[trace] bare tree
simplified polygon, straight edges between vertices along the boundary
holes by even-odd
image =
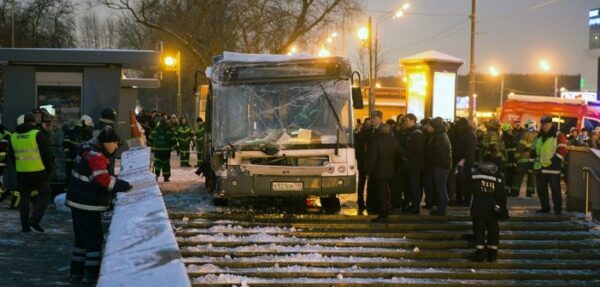
[[[336,23],[345,16],[356,14],[361,9],[359,0],[191,0],[173,0],[169,1],[147,0],[97,0],[101,5],[124,12],[136,23],[159,33],[165,38],[186,49],[200,62],[207,62],[215,55],[227,49],[244,52],[260,52],[285,53],[292,45],[299,44],[307,46],[318,37],[320,33]]]
[[[72,29],[75,25],[74,14],[74,7],[69,0],[35,0],[28,3],[20,12],[15,25],[19,29],[16,43],[21,47],[47,47],[51,48],[66,47],[73,47],[75,40]]]
[[[80,19],[78,27],[78,41],[80,47],[89,48],[118,48],[119,36],[118,29],[114,22],[114,18],[108,17],[100,20],[95,12],[90,12]]]

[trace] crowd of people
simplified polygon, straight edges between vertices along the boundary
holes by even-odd
[[[470,206],[477,246],[475,261],[496,260],[499,240],[498,220],[508,218],[507,196],[520,197],[522,182],[527,178],[525,196],[530,197],[537,192],[541,207],[537,213],[551,213],[549,188],[551,192],[553,212],[559,216],[562,212],[562,202],[560,182],[565,170],[568,145],[597,147],[599,129],[591,131],[592,137],[587,140],[574,132],[568,137],[558,131],[551,116],[543,116],[538,123],[528,119],[523,125],[518,121],[513,124],[503,123],[496,119],[492,119],[477,127],[464,118],[458,118],[453,122],[447,122],[440,118],[418,120],[414,114],[399,116],[384,123],[382,111],[375,111],[372,117],[359,121],[354,133],[359,176],[357,200],[358,214],[368,213],[379,215],[371,220],[377,222],[387,222],[389,214],[420,214],[422,208],[429,209],[432,216],[446,216],[448,206]]]
[[[180,167],[191,167],[190,162],[190,150],[195,149],[197,158],[196,167],[199,174],[204,158],[204,138],[205,128],[203,118],[197,117],[193,126],[185,115],[178,117],[174,114],[161,113],[156,110],[149,112],[141,110],[137,116],[137,120],[142,127],[149,146],[151,146],[154,157],[154,170],[157,180],[162,175],[165,182],[170,182],[171,170],[170,162],[171,152],[175,150],[180,160]]]
[[[57,180],[57,156],[64,158],[65,196],[65,203],[71,210],[73,222],[74,244],[70,268],[71,280],[93,283],[97,280],[101,261],[101,253],[104,236],[101,221],[103,212],[109,210],[115,193],[127,191],[132,188],[131,184],[116,177],[114,172],[115,154],[123,143],[116,132],[117,114],[112,108],[103,109],[99,122],[95,124],[90,116],[84,114],[76,124],[70,127],[65,126],[60,117],[53,116],[46,109],[37,109],[18,117],[16,130],[12,132],[0,123],[0,174],[2,178],[0,202],[12,195],[11,208],[20,210],[21,232],[46,232],[40,223],[44,215],[51,195],[50,180]],[[191,148],[195,146],[198,154],[197,166],[201,165],[204,143],[204,124],[201,118],[196,119],[196,125],[193,129],[184,115],[178,119],[175,115],[160,114],[156,111],[149,113],[142,111],[137,118],[144,130],[155,157],[154,166],[157,180],[162,171],[165,181],[169,181],[170,171],[169,159],[172,150],[177,150],[182,167],[190,167],[189,157]],[[33,211],[29,210],[33,203]]]

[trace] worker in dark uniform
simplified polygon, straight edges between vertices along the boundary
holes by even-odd
[[[82,152],[76,159],[72,172],[72,179],[69,183],[65,204],[71,208],[75,240],[74,245],[70,270],[71,279],[75,281],[83,279],[83,283],[90,284],[97,280],[100,268],[103,239],[103,232],[101,222],[101,213],[108,210],[114,193],[130,190],[131,186],[128,182],[118,179],[109,172],[109,160],[108,156],[115,152],[119,146],[119,138],[111,127],[106,127],[99,134],[96,141],[94,140],[84,147]]]
[[[494,162],[493,156],[488,153],[484,157],[481,163],[477,167],[473,169],[472,182],[472,188],[473,200],[471,206],[471,215],[473,223],[473,230],[475,234],[476,251],[474,255],[473,261],[482,262],[486,259],[486,242],[487,244],[487,260],[490,262],[496,261],[497,257],[499,242],[499,230],[498,219],[508,219],[508,212],[506,206],[507,197],[505,187],[504,177],[499,168]],[[487,242],[486,239],[486,231],[487,233]]]
[[[93,121],[91,117],[87,115],[83,115],[80,120],[79,124],[68,130],[63,141],[63,151],[66,157],[65,162],[65,173],[67,177],[67,185],[68,187],[68,182],[75,159],[78,154],[78,150],[80,145],[88,141],[93,138],[94,126]]]
[[[38,232],[44,232],[44,230],[39,224],[45,212],[50,196],[50,192],[49,179],[54,167],[53,162],[54,162],[48,139],[44,133],[39,130],[35,123],[36,119],[34,113],[27,113],[24,117],[24,123],[18,126],[16,132],[11,135],[11,144],[9,148],[9,156],[11,161],[15,163],[17,175],[17,181],[19,188],[20,201],[19,205],[21,225],[23,232],[29,232],[31,227]],[[37,191],[38,195],[31,218],[29,212],[30,198],[33,191]]]
[[[388,218],[391,196],[390,191],[392,178],[394,174],[394,169],[399,150],[399,143],[391,134],[391,127],[384,123],[380,127],[371,144],[366,162],[365,172],[369,179],[369,185],[373,184],[376,191],[379,207],[379,215],[371,221],[375,222],[386,222]]]
[[[205,124],[202,118],[200,117],[199,116],[196,120],[196,129],[194,133],[195,141],[195,146],[197,158],[197,163],[195,167],[199,168],[202,166],[202,162],[204,158],[205,136]]]
[[[177,144],[179,152],[180,160],[180,167],[190,167],[189,160],[190,150],[193,134],[191,126],[189,124],[186,116],[179,117],[179,125],[176,127],[175,132],[177,140]]]
[[[510,196],[518,196],[518,190],[512,190],[514,176],[516,172],[517,160],[517,149],[516,147],[517,141],[514,137],[512,127],[508,124],[502,124],[502,140],[504,147],[504,162],[503,173],[506,179],[505,186],[507,190],[507,194]]]
[[[154,169],[157,181],[162,172],[165,182],[168,182],[171,175],[170,160],[171,151],[176,147],[176,139],[166,119],[162,118],[158,126],[151,132],[149,141],[152,143],[152,150],[154,157]]]

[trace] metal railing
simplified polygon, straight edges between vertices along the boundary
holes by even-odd
[[[583,167],[582,170],[583,175],[585,182],[585,210],[586,220],[591,220],[591,215],[589,211],[589,196],[590,198],[589,191],[589,182],[590,174],[594,180],[595,179],[596,182],[600,184],[600,178],[592,168],[588,167]]]

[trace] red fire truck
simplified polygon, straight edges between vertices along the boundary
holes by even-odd
[[[549,115],[553,117],[553,121],[557,123],[560,131],[566,134],[569,132],[570,128],[575,127],[579,129],[585,128],[591,130],[600,125],[600,102],[596,101],[587,101],[580,99],[566,99],[550,97],[534,96],[511,95],[503,106],[500,115],[501,122],[512,124],[517,121],[523,123],[530,119],[537,123],[543,115]]]

